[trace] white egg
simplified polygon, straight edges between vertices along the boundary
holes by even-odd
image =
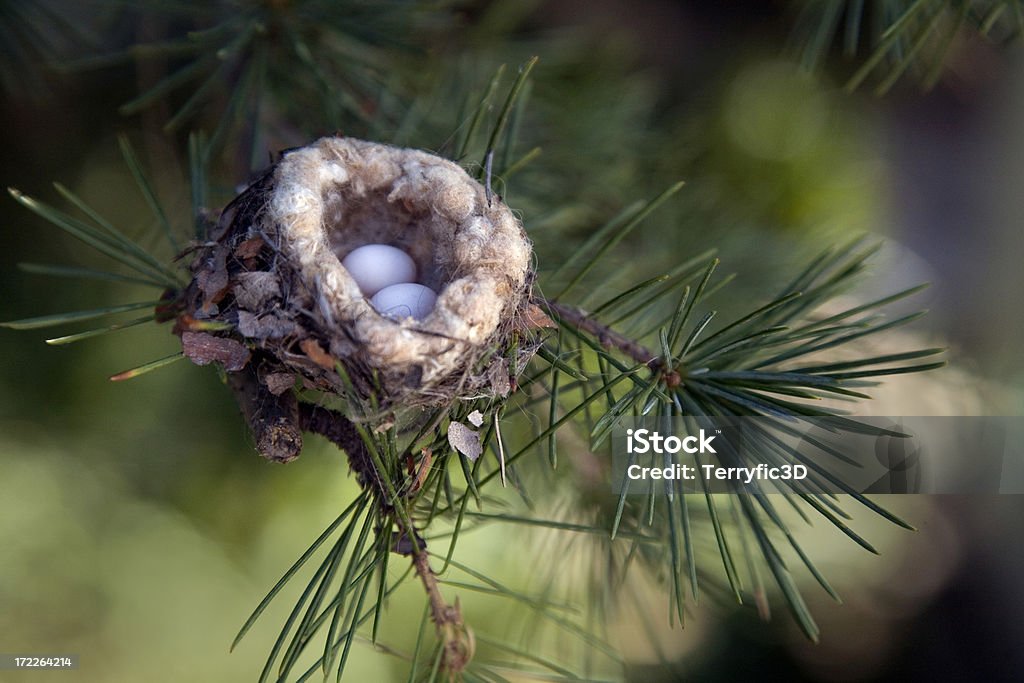
[[[342,261],[343,266],[355,280],[364,296],[371,297],[384,288],[395,284],[415,282],[417,274],[415,262],[410,256],[398,248],[379,244],[371,244],[359,247],[350,252]]]
[[[417,320],[422,320],[432,311],[436,300],[436,293],[429,288],[419,284],[411,283],[403,283],[389,286],[376,293],[371,300],[373,307],[381,314],[390,318],[401,319],[411,317]]]

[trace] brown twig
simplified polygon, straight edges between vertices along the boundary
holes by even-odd
[[[432,620],[435,625],[435,629],[444,649],[442,660],[443,669],[453,677],[463,671],[472,658],[475,650],[475,641],[471,630],[464,625],[458,598],[452,606],[448,604],[441,593],[436,576],[429,564],[429,553],[423,547],[413,553],[413,564],[428,596]]]
[[[472,633],[463,623],[458,601],[453,605],[448,604],[441,592],[437,577],[430,566],[426,543],[414,528],[406,528],[402,515],[393,515],[400,530],[395,535],[391,550],[402,555],[411,555],[414,568],[422,583],[428,598],[432,620],[444,651],[442,662],[445,671],[454,676],[463,671],[474,654],[474,641]],[[361,486],[373,486],[379,494],[378,500],[390,507],[398,502],[388,500],[387,488],[376,469],[356,428],[348,418],[336,411],[304,403],[299,405],[299,424],[303,430],[322,435],[345,452]]]
[[[227,383],[232,390],[253,435],[257,451],[264,457],[272,461],[286,463],[298,457],[302,447],[302,436],[298,421],[298,403],[293,393],[289,391],[279,396],[273,394],[258,380],[255,361],[240,371],[227,373]]]
[[[614,347],[636,361],[644,364],[653,369],[660,363],[660,357],[638,342],[618,332],[590,317],[583,311],[577,308],[551,300],[541,299],[536,302],[551,312],[559,321],[573,325],[596,338],[604,347],[610,348]]]
[[[298,401],[291,390],[275,396],[258,378],[257,362],[252,362],[240,371],[227,373],[228,382],[254,436],[257,449],[262,456],[274,461],[287,462],[298,456],[302,446],[302,431],[320,434],[344,451],[361,487],[374,489],[382,509],[387,512],[394,512],[394,507],[402,502],[390,500],[389,489],[382,477],[386,474],[377,471],[366,445],[354,424],[343,414],[334,410]],[[426,543],[404,515],[394,514],[398,530],[393,536],[392,551],[406,556],[411,555],[414,568],[425,589],[437,635],[444,649],[442,660],[445,671],[454,678],[463,670],[473,656],[474,644],[472,633],[463,623],[459,604],[449,605],[441,592],[437,578],[430,566]]]
[[[302,430],[321,435],[333,443],[345,453],[348,458],[350,467],[356,474],[359,484],[364,488],[373,485],[381,495],[383,500],[387,500],[386,493],[360,435],[350,420],[337,411],[306,403],[299,403],[299,424]]]

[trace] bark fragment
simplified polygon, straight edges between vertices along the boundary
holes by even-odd
[[[181,334],[182,345],[184,354],[194,363],[198,365],[206,365],[213,362],[220,363],[227,372],[236,372],[244,368],[251,357],[251,352],[241,343],[233,339],[222,337],[217,337],[207,333],[186,331]]]

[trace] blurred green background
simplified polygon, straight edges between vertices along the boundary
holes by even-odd
[[[529,3],[466,3],[451,15],[462,40],[441,57],[478,87],[494,66],[539,54],[524,137],[544,147],[540,160],[508,184],[506,196],[534,238],[542,271],[563,259],[600,219],[683,178],[689,183],[680,196],[623,246],[609,281],[633,281],[714,246],[737,280],[715,300],[722,311],[741,311],[789,279],[808,255],[863,231],[891,239],[862,293],[865,298],[931,279],[935,287],[912,303],[933,312],[913,334],[951,345],[949,373],[895,380],[884,396],[887,414],[1020,414],[1024,231],[1024,76],[1019,48],[998,51],[980,39],[959,43],[946,76],[927,94],[910,78],[883,98],[839,88],[849,69],[841,60],[809,77],[789,56],[794,14],[788,2],[553,1]],[[178,350],[168,327],[142,326],[66,347],[47,347],[48,330],[0,333],[0,653],[79,653],[78,672],[0,672],[0,680],[163,681],[254,681],[291,604],[277,602],[233,654],[227,652],[235,632],[269,587],[355,494],[344,457],[316,437],[289,467],[269,465],[254,454],[233,400],[212,370],[179,363],[127,383],[109,383],[107,376]],[[811,603],[824,631],[822,646],[805,645],[782,611],[770,626],[724,607],[703,606],[686,630],[667,631],[658,599],[613,623],[633,680],[734,680],[771,672],[791,680],[933,680],[961,673],[975,679],[1010,680],[1024,670],[1019,648],[1021,594],[1023,506],[1013,498],[957,498],[893,500],[922,530],[908,537],[866,518],[860,528],[887,552],[874,559],[823,529],[808,543],[849,604]],[[4,2],[3,31],[2,184],[56,202],[50,181],[61,181],[153,249],[160,249],[143,201],[116,150],[119,131],[131,135],[182,231],[189,225],[182,136],[160,132],[160,110],[125,117],[118,112],[167,65],[127,62],[92,69],[53,70],[49,63],[108,53],[190,28],[191,21],[163,6],[46,2],[77,31],[58,30],[30,3]],[[18,262],[100,265],[84,248],[6,198],[0,202],[0,320],[139,300],[152,294],[126,285],[59,280],[20,272]],[[529,582],[534,540],[477,532],[463,539],[461,558],[514,582]],[[409,650],[421,612],[423,595],[410,585],[389,603],[388,641]],[[405,680],[406,665],[361,643],[352,655],[347,681]],[[334,121],[307,120],[272,129],[260,142],[268,153],[333,131]],[[230,197],[248,171],[227,154],[214,164],[218,202]],[[499,628],[512,617],[481,599],[465,600],[469,622]],[[435,150],[445,141],[439,125],[423,124],[403,142]],[[446,111],[444,81],[416,84],[442,102],[427,111]],[[651,643],[658,643],[676,667],[655,664]]]

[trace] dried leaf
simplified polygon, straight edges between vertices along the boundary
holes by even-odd
[[[415,537],[410,537],[406,532],[392,532],[392,539],[391,550],[399,555],[408,556],[412,555],[415,549],[413,538],[421,550],[425,545],[422,540]]]
[[[249,312],[240,310],[238,314],[238,331],[246,337],[258,339],[279,339],[297,334],[299,328],[291,319],[275,314],[259,316]]]
[[[245,240],[238,245],[234,252],[235,257],[241,260],[256,258],[266,243],[259,235]]]
[[[487,371],[490,384],[494,394],[504,398],[511,392],[512,388],[511,379],[509,375],[508,363],[506,359],[502,358],[498,358],[492,362]]]
[[[307,338],[303,340],[298,344],[307,357],[317,365],[328,370],[334,370],[338,361],[332,356],[323,350],[316,340]]]
[[[192,362],[198,365],[206,365],[212,362],[220,363],[226,371],[236,372],[245,367],[251,356],[250,351],[242,344],[235,340],[198,332],[183,332],[181,336],[183,352]]]
[[[217,310],[215,304],[223,297],[227,290],[229,282],[229,278],[226,265],[227,249],[218,246],[202,265],[195,276],[199,288],[204,294],[202,309],[205,314],[213,314]]]
[[[528,330],[533,330],[545,328],[557,328],[557,324],[536,304],[529,304],[523,312],[521,323],[522,327]]]
[[[295,376],[290,373],[278,372],[280,373],[270,373],[263,377],[263,383],[272,395],[279,396],[292,388],[295,382]]]
[[[236,300],[240,307],[252,311],[258,311],[267,303],[273,299],[281,297],[280,281],[275,273],[264,271],[237,273],[233,285],[233,292]]]
[[[415,467],[410,458],[410,469],[409,474],[413,476],[406,492],[406,497],[411,497],[420,490],[428,475],[433,461],[431,449],[423,448],[421,451],[421,458],[418,467]]]
[[[376,434],[382,434],[387,432],[393,428],[395,424],[394,420],[390,419],[384,419],[381,423],[374,427],[373,432]]]
[[[473,461],[474,461],[482,454],[482,447],[480,441],[479,433],[458,422],[451,422],[448,429],[447,436],[450,445],[461,454]]]

